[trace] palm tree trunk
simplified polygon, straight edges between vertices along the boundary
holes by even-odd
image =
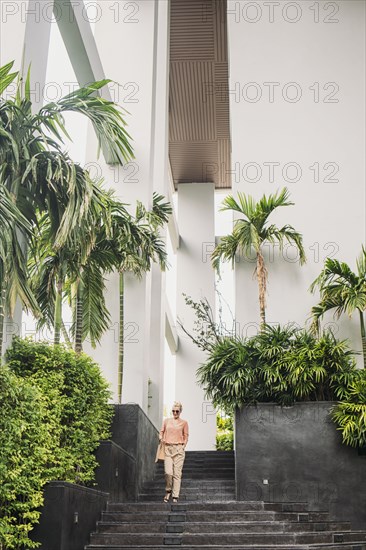
[[[62,290],[63,286],[62,279],[62,275],[59,273],[58,279],[56,283],[57,288],[55,304],[54,328],[54,343],[55,345],[60,343],[61,328],[62,322]]]
[[[266,322],[265,314],[266,302],[266,291],[267,275],[267,271],[265,265],[263,256],[260,248],[257,253],[257,265],[256,269],[259,291],[260,320],[260,329],[262,330]]]
[[[63,321],[62,320],[61,327],[61,331],[66,343],[68,347],[68,348],[73,349],[72,343],[69,337],[69,335],[67,331],[66,327]]]
[[[363,311],[361,311],[359,310],[360,317],[361,331],[362,348],[363,354],[363,358],[364,368],[366,368],[366,334],[365,327],[364,316]]]
[[[84,284],[80,279],[77,285],[76,300],[76,306],[75,329],[75,352],[80,353],[82,352],[82,346],[83,324],[83,304]]]
[[[2,359],[3,341],[4,324],[5,310],[5,285],[3,280],[0,280],[0,364]]]
[[[120,273],[119,285],[120,295],[119,324],[119,349],[118,372],[118,403],[122,403],[122,392],[123,378],[124,356],[124,274],[122,270]]]

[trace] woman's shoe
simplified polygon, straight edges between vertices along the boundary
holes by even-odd
[[[169,502],[169,500],[171,495],[171,491],[166,491],[165,497],[164,498],[164,502],[167,502],[165,503]]]
[[[172,501],[173,503],[177,503],[178,501],[178,497],[173,497]]]

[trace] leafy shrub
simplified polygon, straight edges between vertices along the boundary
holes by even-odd
[[[0,547],[6,549],[33,548],[39,545],[28,539],[28,533],[39,520],[40,513],[38,509],[43,503],[43,486],[48,480],[48,464],[53,461],[53,453],[57,438],[57,426],[50,427],[49,421],[50,417],[47,399],[40,390],[33,386],[29,381],[20,379],[13,374],[6,366],[0,366]],[[54,414],[55,421],[59,411]]]
[[[113,410],[108,404],[110,392],[97,364],[85,354],[77,354],[61,345],[55,346],[46,343],[16,338],[7,353],[8,366],[18,376],[26,379],[43,393],[48,410],[47,425],[58,441],[52,458],[49,462],[49,479],[61,479],[65,481],[89,484],[93,481],[96,462],[95,453],[100,441],[109,437],[109,431]]]
[[[335,407],[332,412],[332,417],[338,426],[338,428],[342,433],[343,442],[348,445],[355,447],[366,447],[366,370],[358,370],[353,380],[348,386],[344,400]]]
[[[278,326],[272,327],[267,325],[259,334],[252,338],[244,340],[233,337],[222,338],[210,351],[207,361],[199,367],[197,373],[200,384],[204,387],[206,394],[216,406],[230,413],[237,407],[241,407],[245,404],[261,402],[274,402],[284,405],[290,405],[297,401],[336,400],[344,396],[357,371],[353,354],[346,341],[337,341],[332,333],[328,332],[317,338],[304,330],[297,329],[292,326],[282,327]]]
[[[217,420],[216,424],[219,431],[233,431],[233,420],[232,416],[224,416],[220,414],[217,414]]]
[[[223,450],[227,451],[229,450],[233,450],[233,442],[234,438],[233,429],[233,420],[231,416],[224,416],[220,414],[217,414],[216,419],[217,432],[216,437],[216,450]]]
[[[224,451],[228,451],[233,450],[233,432],[228,433],[216,434],[216,450]]]

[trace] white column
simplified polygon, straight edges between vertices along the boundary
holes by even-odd
[[[153,142],[154,146],[153,189],[160,194],[164,195],[168,201],[168,177],[167,173],[168,155],[168,115],[169,93],[169,27],[170,21],[169,2],[158,2],[157,34],[156,47],[156,69],[155,73],[156,87]],[[151,294],[150,325],[151,329],[150,338],[150,357],[148,373],[151,382],[149,386],[149,400],[148,414],[153,423],[160,428],[163,416],[164,392],[164,354],[165,332],[165,275],[157,264],[153,264],[151,272]],[[167,233],[165,228],[162,232],[162,238],[166,243]]]
[[[211,249],[215,239],[214,216],[214,184],[210,183],[203,184],[179,184],[178,189],[178,220],[180,236],[180,247],[177,252],[177,315],[188,330],[192,331],[195,316],[193,310],[185,304],[182,293],[189,295],[196,301],[206,297],[214,310],[215,298],[214,286],[215,276],[210,260],[206,250]],[[205,397],[202,389],[198,384],[196,378],[196,370],[205,359],[206,355],[194,345],[190,339],[180,330],[179,335],[179,346],[176,358],[176,400],[181,401],[183,405],[182,417],[188,421],[190,427],[189,450],[214,450],[216,433],[216,415],[212,405]]]
[[[295,206],[279,209],[270,219],[278,225],[290,224],[303,234],[308,263],[301,268],[296,261],[293,248],[288,247],[280,255],[277,247],[272,255],[265,249],[269,279],[267,303],[267,321],[282,324],[293,321],[303,326],[318,298],[308,292],[309,286],[319,273],[327,256],[344,260],[355,268],[355,260],[365,239],[365,24],[365,3],[352,0],[333,2],[282,2],[275,3],[228,0],[228,22],[231,130],[232,148],[233,192],[242,191],[259,198],[287,185]],[[253,332],[259,319],[257,282],[251,278],[255,263],[241,262],[236,277],[236,315],[244,335]],[[338,338],[350,337],[356,349],[361,349],[357,315],[350,321],[345,315],[335,324]],[[334,322],[331,314],[326,320]]]

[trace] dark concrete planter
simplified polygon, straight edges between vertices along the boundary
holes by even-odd
[[[91,489],[60,481],[52,481],[46,485],[44,493],[45,498],[40,521],[32,533],[32,539],[42,543],[41,550],[82,550],[89,541],[90,533],[95,530],[96,524],[106,506],[107,501],[135,501],[144,482],[152,480],[154,476],[156,451],[158,443],[158,432],[150,420],[138,405],[134,404],[115,405],[115,414],[112,426],[112,440],[101,442],[96,454],[99,465],[96,470],[96,489]]]
[[[332,518],[340,521],[349,520],[355,528],[366,528],[366,457],[341,442],[341,436],[330,416],[330,410],[335,402],[303,402],[282,409],[279,405],[268,403],[245,407],[236,413],[235,432],[236,481],[238,500],[262,500],[270,502],[308,502],[311,509],[318,510],[329,510]]]
[[[153,480],[155,469],[155,458],[158,445],[158,431],[138,404],[125,404],[121,405],[115,405],[115,414],[112,426],[112,440],[136,460],[136,473],[134,481],[137,493],[145,482]]]
[[[105,509],[108,497],[107,493],[65,482],[53,481],[46,485],[44,492],[45,501],[42,511],[41,520],[32,533],[32,539],[41,543],[42,550],[82,550],[89,541],[90,533],[95,530],[96,521],[100,519],[101,511]]]
[[[119,502],[136,500],[138,496],[136,482],[136,459],[118,445],[112,441],[102,441],[97,451],[96,456],[99,466],[96,470],[96,487],[100,490],[109,493],[109,500]]]

